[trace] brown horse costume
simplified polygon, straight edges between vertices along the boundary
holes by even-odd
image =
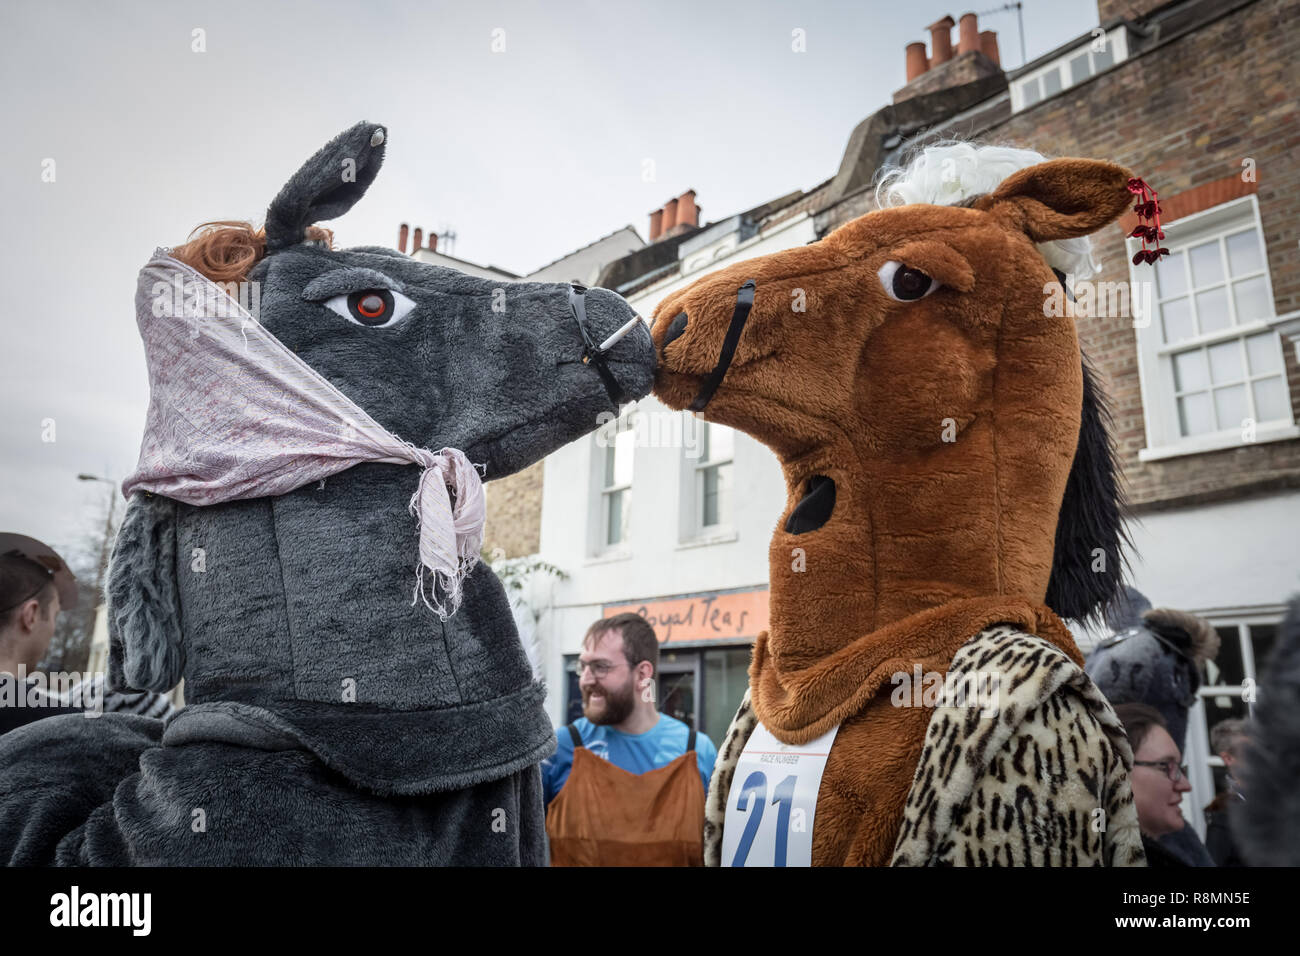
[[[803,744],[840,725],[819,788],[812,837],[813,865],[960,864],[1142,865],[1143,859],[1128,777],[1133,755],[1114,713],[1082,671],[1082,657],[1061,619],[1096,613],[1119,585],[1121,524],[1114,465],[1103,406],[1081,355],[1071,318],[1049,316],[1045,301],[1058,280],[1034,243],[1088,235],[1120,217],[1131,199],[1128,170],[1109,163],[1064,158],[1021,169],[992,192],[957,206],[912,205],[870,212],[811,245],[735,264],[664,299],[651,330],[661,360],[654,391],[665,403],[741,429],[773,448],[784,470],[789,503],[770,544],[771,627],[755,642],[748,695],[720,752],[707,803],[706,861],[717,866],[731,774],[756,719],[784,743]],[[996,671],[1001,689],[997,716],[982,718],[974,708],[892,706],[890,677],[918,666],[926,673]]]

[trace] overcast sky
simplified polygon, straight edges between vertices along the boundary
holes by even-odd
[[[294,2],[222,0],[117,3],[4,0],[0,7],[0,108],[7,133],[0,145],[0,281],[7,292],[0,366],[5,412],[0,424],[0,529],[25,532],[62,548],[102,524],[108,488],[75,480],[80,471],[122,480],[135,466],[149,393],[133,307],[136,274],[156,246],[180,244],[197,224],[214,218],[261,221],[269,201],[298,166],[332,136],[361,119],[384,123],[390,132],[384,168],[358,207],[332,225],[340,245],[395,244],[399,222],[457,234],[456,256],[523,274],[629,223],[645,238],[648,210],[693,187],[705,220],[717,220],[795,189],[809,189],[835,173],[850,131],[905,83],[905,44],[928,39],[927,24],[968,11],[941,0],[840,2],[548,0],[544,2]],[[1097,25],[1096,6],[1087,0],[1025,0],[1025,43],[1030,60]],[[1015,13],[981,16],[980,28],[998,31],[1004,68],[1021,65]],[[794,30],[803,30],[806,53],[791,50]],[[54,419],[54,442],[42,441],[45,420]],[[194,30],[202,29],[206,52],[194,51]],[[41,181],[53,159],[54,182]]]

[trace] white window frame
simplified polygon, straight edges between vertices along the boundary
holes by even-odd
[[[1225,329],[1195,336],[1172,345],[1164,345],[1151,264],[1132,265],[1132,255],[1141,248],[1141,239],[1126,238],[1132,298],[1153,303],[1152,313],[1134,321],[1138,352],[1139,377],[1147,446],[1139,452],[1139,460],[1144,462],[1300,437],[1300,428],[1296,428],[1280,335],[1276,327],[1289,316],[1277,316],[1268,258],[1268,250],[1256,196],[1252,194],[1182,218],[1173,223],[1161,225],[1168,237],[1161,244],[1175,254],[1217,237],[1222,250],[1227,235],[1253,227],[1259,236],[1264,264],[1267,316],[1238,325],[1235,300],[1229,289],[1226,297],[1231,323]],[[1244,342],[1247,337],[1272,331],[1287,399],[1285,418],[1256,424],[1254,441],[1244,440],[1241,425],[1193,436],[1180,434],[1173,364],[1173,355],[1233,340]],[[1254,410],[1254,397],[1247,377],[1247,409]],[[1149,298],[1138,291],[1143,284],[1151,284]],[[1225,276],[1225,284],[1238,278]],[[1195,299],[1189,287],[1188,298]]]
[[[678,471],[678,538],[677,549],[689,549],[737,540],[736,515],[738,506],[734,492],[735,464],[738,445],[743,435],[732,428],[732,452],[730,458],[708,461],[703,456],[704,429],[712,424],[687,412],[681,412],[683,419],[683,438]],[[703,474],[706,469],[730,462],[732,466],[733,492],[730,517],[725,524],[703,525]]]
[[[1127,60],[1127,31],[1121,24],[1105,33],[1105,45],[1111,50],[1112,63],[1098,71],[1094,65],[1094,54],[1091,48],[1094,41],[1091,34],[1087,40],[1046,64],[1014,80],[1010,85],[1011,104],[1013,113],[1036,106],[1076,86],[1081,85]],[[1057,92],[1043,95],[1031,103],[1026,102],[1025,91],[1032,83],[1042,92],[1041,78],[1055,70],[1062,86]],[[1073,79],[1073,72],[1069,64],[1081,53],[1088,53],[1090,72],[1088,76],[1077,83]]]
[[[593,433],[592,477],[595,493],[591,496],[597,513],[592,516],[590,525],[594,532],[589,551],[594,557],[614,557],[627,554],[629,550],[630,524],[630,492],[635,481],[636,418],[634,406],[628,405],[617,418],[605,423]],[[605,484],[606,464],[609,455],[614,449],[616,436],[625,431],[633,432],[633,468],[631,481],[609,485]],[[609,496],[621,492],[626,493],[622,510],[623,532],[618,542],[610,543]]]
[[[731,454],[724,458],[707,458],[702,455],[695,459],[693,487],[695,537],[715,536],[730,532],[734,527],[735,440],[737,435],[734,429],[729,429],[732,433]],[[732,485],[733,494],[729,502],[730,513],[718,523],[709,525],[704,524],[704,500],[706,473],[726,465],[731,465]],[[728,426],[705,422],[705,429],[727,428]]]

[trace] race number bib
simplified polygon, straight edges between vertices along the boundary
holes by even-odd
[[[838,732],[839,726],[804,745],[783,745],[759,722],[751,735],[737,763],[729,795],[724,825],[722,853],[723,865],[739,867],[786,866],[811,866],[813,822],[819,787],[832,744]]]

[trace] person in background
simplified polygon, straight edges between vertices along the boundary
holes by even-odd
[[[57,615],[77,604],[77,583],[66,563],[52,548],[33,538],[13,533],[0,533],[0,735],[39,719],[69,714],[125,712],[163,719],[176,710],[166,696],[151,692],[115,692],[107,689],[104,674],[89,675],[64,695],[42,687],[36,671],[54,636]]]
[[[1164,719],[1155,708],[1138,702],[1114,705],[1116,715],[1124,727],[1134,752],[1134,764],[1131,781],[1142,840],[1148,863],[1150,867],[1176,867],[1194,865],[1169,850],[1159,842],[1161,837],[1177,832],[1187,826],[1180,808],[1183,793],[1190,791],[1191,787],[1181,763],[1181,752],[1168,732]]]
[[[1218,722],[1212,729],[1210,735],[1211,749],[1223,760],[1227,770],[1227,785],[1205,809],[1206,827],[1205,845],[1218,867],[1239,867],[1247,865],[1238,848],[1229,824],[1229,804],[1245,799],[1236,771],[1247,736],[1246,721],[1240,718],[1230,718]]]
[[[659,644],[651,624],[637,614],[626,613],[596,621],[587,632],[577,664],[584,716],[557,731],[557,752],[542,764],[552,866],[702,866],[705,795],[716,757],[716,747],[707,736],[656,709]]]
[[[1161,715],[1164,727],[1179,752],[1186,750],[1185,739],[1189,710],[1195,703],[1206,663],[1218,655],[1220,639],[1208,621],[1191,613],[1169,608],[1153,608],[1142,592],[1127,586],[1121,597],[1106,609],[1106,622],[1112,633],[1087,658],[1086,671],[1111,704],[1140,703],[1154,707]],[[1162,848],[1180,858],[1185,865],[1207,867],[1215,863],[1193,826],[1184,826],[1159,838]]]
[[[80,712],[82,708],[64,704],[42,690],[33,677],[53,638],[58,614],[77,603],[77,581],[62,558],[52,549],[35,539],[11,533],[0,534],[0,733],[5,733],[42,718]]]

